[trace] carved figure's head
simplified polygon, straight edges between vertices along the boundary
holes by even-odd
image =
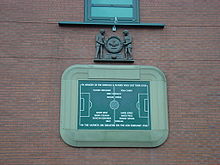
[[[128,35],[129,34],[128,30],[124,30],[123,33],[124,35]]]
[[[105,30],[104,29],[100,29],[100,33],[103,34],[105,34]]]

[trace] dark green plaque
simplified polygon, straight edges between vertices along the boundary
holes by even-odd
[[[129,130],[151,130],[150,107],[150,81],[93,81],[79,80],[78,83],[78,129],[90,129]]]

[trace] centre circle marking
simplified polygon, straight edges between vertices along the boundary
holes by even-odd
[[[112,100],[110,103],[110,108],[114,110],[118,109],[119,107],[119,102],[115,100]]]

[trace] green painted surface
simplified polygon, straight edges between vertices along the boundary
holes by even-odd
[[[91,17],[121,17],[119,18],[123,17],[127,18],[125,17],[132,18],[133,16],[133,9],[131,8],[127,8],[111,7],[91,7]]]
[[[149,66],[129,65],[73,65],[66,69],[62,75],[61,86],[61,100],[60,123],[60,133],[64,142],[72,146],[81,147],[155,147],[164,143],[168,136],[168,112],[166,79],[162,71],[155,67]],[[89,109],[92,104],[88,100],[92,99],[92,102],[97,102],[98,100],[95,101],[85,93],[95,88],[88,86],[84,88],[85,92],[80,94],[79,84],[85,84],[85,82],[93,84],[111,83],[124,84],[146,84],[149,88],[149,103],[150,127],[139,127],[140,129],[133,127],[127,128],[122,125],[117,128],[113,127],[105,127],[100,128],[100,126],[96,127],[85,128],[84,126],[79,126],[80,104],[84,104],[84,109]],[[118,107],[116,111],[123,107],[122,104],[122,100],[126,97],[133,106],[134,101],[137,96],[133,96],[126,95],[122,98],[117,97],[118,102],[112,102],[113,111]],[[99,103],[102,108],[103,116],[110,110],[110,103],[102,102],[102,97],[106,97],[105,101],[107,102],[107,93],[105,92],[101,95]],[[144,103],[140,101],[140,104],[136,104],[136,108],[144,109],[143,107],[147,102]],[[94,124],[92,120],[83,120],[83,124]],[[123,96],[122,92],[117,92],[123,89],[119,87],[115,93],[122,93],[116,96]],[[133,121],[143,124],[146,120],[143,121],[138,119]],[[138,91],[142,89],[133,89],[135,95],[137,95]],[[103,89],[102,87],[96,89],[96,91]],[[124,112],[135,112],[130,110]],[[143,91],[147,90],[143,86]],[[112,99],[111,94],[109,94],[110,99]],[[95,107],[94,114],[97,112]],[[142,99],[140,100],[146,100],[146,97]],[[106,123],[100,122],[101,125]],[[84,97],[84,101],[80,100]],[[132,115],[128,113],[124,115]],[[133,117],[137,117],[136,113]],[[131,91],[131,88],[127,89]],[[113,91],[108,93],[114,93]],[[114,101],[114,98],[110,101]],[[123,113],[119,113],[120,116]]]
[[[78,121],[78,129],[100,129],[105,130],[105,129],[128,130],[149,130],[150,128],[150,85],[149,81],[86,81],[80,80],[78,83]]]
[[[125,23],[138,23],[140,22],[139,13],[139,1],[135,0],[124,1],[118,0],[120,1],[112,0],[105,0],[101,1],[97,0],[85,0],[85,6],[84,13],[85,17],[84,18],[85,22],[100,22],[104,23],[107,22],[116,23],[120,22]]]
[[[91,3],[94,4],[128,4],[132,5],[133,4],[133,0],[92,0]]]

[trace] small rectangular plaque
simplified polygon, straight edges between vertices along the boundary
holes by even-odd
[[[134,130],[151,130],[150,113],[150,81],[91,81],[79,80],[78,83],[78,129],[97,129]]]

